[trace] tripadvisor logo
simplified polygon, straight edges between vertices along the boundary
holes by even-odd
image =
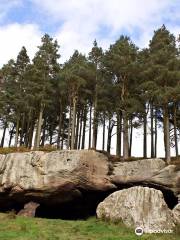
[[[143,228],[139,227],[138,226],[135,230],[135,234],[139,236],[141,236],[143,233]]]

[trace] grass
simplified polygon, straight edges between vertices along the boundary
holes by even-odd
[[[21,217],[13,217],[7,214],[0,214],[0,239],[5,240],[121,240],[134,240],[138,239],[149,240],[176,240],[180,239],[180,233],[166,234],[143,234],[140,238],[134,234],[134,230],[126,228],[122,223],[117,225],[104,222],[98,220],[94,217],[90,218],[87,220],[80,220],[72,221],[68,220],[52,219],[29,218]]]
[[[26,152],[35,151],[32,149],[30,149],[23,146],[19,146],[21,147],[2,147],[4,148],[0,147],[0,154],[6,154],[18,152]],[[39,151],[50,152],[55,151],[58,149],[54,146],[48,145],[43,146],[45,147],[41,147],[37,150]]]

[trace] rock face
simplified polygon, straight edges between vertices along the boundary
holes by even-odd
[[[76,212],[84,212],[84,208],[79,210],[79,207],[94,204],[94,212],[98,203],[114,191],[136,185],[148,186],[167,191],[169,191],[176,196],[180,196],[180,170],[177,166],[173,165],[166,166],[165,162],[160,159],[148,159],[125,162],[114,162],[105,154],[92,150],[64,150],[47,153],[40,151],[36,151],[24,153],[13,153],[5,155],[0,155],[0,211],[14,208],[18,209],[23,208],[25,203],[33,201],[38,203],[45,209],[55,205],[54,209],[61,204],[71,203],[71,201],[80,201]],[[178,203],[173,203],[172,208],[173,206]],[[38,212],[42,212],[41,208]],[[77,205],[73,203],[72,205]]]
[[[172,211],[173,213],[176,224],[180,224],[180,203],[178,203],[174,208]]]
[[[174,222],[174,217],[172,212],[167,206],[164,200],[162,192],[153,188],[143,187],[137,186],[139,187],[134,187],[114,192],[98,205],[97,210],[97,218],[109,220],[113,222],[117,222],[121,221],[125,223],[127,226],[136,228],[137,227],[143,227],[144,232],[148,232],[166,229],[167,230],[172,230],[175,225]]]
[[[111,189],[116,189],[116,187],[110,180],[108,175],[109,167],[108,157],[96,151],[81,150],[83,151],[56,151],[49,153],[45,153],[40,151],[23,153],[12,153],[5,156],[1,154],[0,167],[0,206],[14,200],[24,203],[32,200],[38,202],[51,202],[51,204],[65,202],[82,196],[82,190],[89,191],[107,191]]]
[[[24,209],[20,210],[17,215],[21,216],[30,217],[35,217],[36,210],[39,205],[39,204],[34,202],[30,202],[24,205]]]
[[[114,163],[113,168],[114,169],[111,176],[111,181],[116,185],[134,183],[148,184],[156,186],[173,191],[176,196],[180,193],[180,170],[177,166],[173,165],[166,166],[165,162],[163,160],[159,159],[145,159],[143,160],[132,161],[126,162],[122,162]]]

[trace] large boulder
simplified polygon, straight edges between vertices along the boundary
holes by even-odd
[[[106,191],[117,188],[110,180],[108,175],[109,169],[109,164],[108,157],[98,152],[91,150],[84,150],[80,151],[72,150],[65,150],[63,151],[54,151],[49,153],[45,153],[41,151],[35,151],[23,153],[12,153],[5,156],[1,154],[0,163],[0,203],[7,203],[7,200],[15,199],[19,201],[31,201],[32,198],[40,202],[45,201],[49,202],[51,198],[51,203],[56,202],[56,203],[65,202],[81,196],[81,190],[90,191]]]
[[[33,201],[38,203],[45,208],[50,205],[56,206],[62,203],[71,203],[71,201],[79,201],[79,206],[86,206],[91,207],[94,203],[94,207],[107,196],[114,191],[122,188],[136,185],[140,185],[152,187],[166,191],[174,196],[173,192],[176,196],[180,196],[180,172],[178,166],[172,165],[167,166],[163,160],[159,159],[150,159],[138,160],[126,162],[115,162],[111,161],[112,158],[105,154],[92,150],[63,150],[61,151],[55,151],[48,153],[40,151],[36,151],[21,153],[12,153],[5,155],[0,155],[0,210],[23,207],[25,203]],[[172,208],[176,203],[176,198],[174,203],[171,199]],[[167,196],[166,200],[171,197]],[[85,198],[85,201],[80,201]]]
[[[149,232],[161,230],[172,230],[175,226],[174,220],[174,216],[172,212],[165,203],[162,192],[158,190],[152,188],[144,187],[136,186],[138,187],[133,187],[114,192],[110,195],[102,202],[98,205],[96,213],[98,218],[108,220],[114,222],[122,222],[128,226],[134,228],[139,227],[143,228],[144,232]]]
[[[180,203],[178,203],[173,209],[172,211],[173,213],[176,224],[180,224]]]
[[[160,159],[142,159],[144,160],[140,160],[125,162],[120,162],[114,163],[113,169],[114,169],[112,177],[111,176],[113,182],[118,183],[123,183],[143,181],[159,173],[159,171],[163,169],[166,165],[164,161]]]
[[[38,203],[32,202],[28,202],[30,203],[26,203],[24,206],[24,209],[20,210],[17,215],[27,217],[35,217],[36,210],[39,205]]]
[[[165,162],[161,159],[142,159],[144,160],[139,160],[124,162],[117,162],[113,163],[112,167],[113,169],[111,176],[111,180],[115,185],[130,184],[138,184],[150,186],[155,186],[153,187],[163,189],[167,190],[167,189],[172,191],[176,196],[180,193],[180,169],[178,166],[174,165],[169,165],[167,166]]]

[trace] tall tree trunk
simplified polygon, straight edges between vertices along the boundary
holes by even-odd
[[[87,110],[86,105],[84,109],[83,122],[83,130],[82,139],[82,143],[81,148],[84,149],[85,147],[85,138],[86,136],[85,132],[86,134],[86,129],[87,115]]]
[[[45,118],[43,124],[42,129],[42,133],[41,142],[41,146],[44,147],[46,139],[46,120]]]
[[[122,135],[121,137],[122,133],[122,113],[123,112],[119,111],[117,113],[117,134],[116,149],[116,154],[117,156],[121,156],[121,141],[122,143],[121,139]]]
[[[30,126],[29,134],[28,141],[28,146],[30,150],[32,147],[33,136],[35,125],[35,123],[32,119]]]
[[[132,117],[130,120],[130,133],[129,146],[129,156],[131,156],[132,146],[132,140],[133,134],[133,130]]]
[[[57,144],[57,149],[60,149],[60,141],[61,135],[62,121],[62,110],[61,103],[60,101],[59,108],[59,114],[58,129]]]
[[[107,152],[110,153],[111,145],[111,136],[112,132],[111,127],[111,117],[109,117],[108,122],[108,131],[107,144]]]
[[[0,146],[3,147],[4,147],[5,136],[7,127],[7,122],[5,122],[3,131],[3,135],[1,141],[1,145]]]
[[[21,131],[20,138],[20,145],[21,147],[24,143],[23,142],[24,133],[25,123],[25,113],[23,113],[22,116]]]
[[[19,129],[19,127],[20,117],[18,113],[16,123],[16,128],[15,141],[14,147],[16,147],[17,149],[18,143]]]
[[[105,130],[106,122],[105,113],[103,113],[103,130],[102,143],[102,149],[104,152],[105,146]]]
[[[168,164],[169,162],[170,164],[170,159],[171,161],[170,156],[170,134],[169,121],[169,117],[167,104],[163,106],[165,107],[163,109],[164,121],[164,138],[165,154],[165,158]]]
[[[123,115],[123,157],[124,159],[128,159],[129,155],[129,148],[128,133],[128,124],[127,115],[125,110],[124,109],[122,113]]]
[[[75,141],[74,148],[77,149],[78,147],[79,132],[80,124],[80,111],[81,110],[77,111],[77,120],[75,132]]]
[[[12,137],[13,139],[13,134],[15,126],[15,124],[13,124],[13,126],[11,130],[9,136],[10,134],[9,140],[8,147],[11,147]]]
[[[155,137],[154,150],[154,156],[156,159],[157,155],[157,107],[155,110]]]
[[[98,122],[97,109],[97,103],[98,99],[97,94],[97,80],[96,82],[95,90],[94,105],[94,109],[93,114],[94,112],[93,117],[93,133],[92,144],[92,148],[95,149],[96,149],[97,141],[98,126]],[[97,76],[96,77],[97,79]]]
[[[61,143],[60,149],[62,150],[64,145],[64,137],[65,131],[64,120],[64,116],[62,116],[62,130]]]
[[[27,122],[25,135],[24,140],[26,148],[28,148],[29,142],[30,127],[30,123],[32,119],[31,118],[31,109],[30,107],[27,117]]]
[[[89,142],[88,147],[90,150],[91,146],[91,136],[92,122],[92,105],[90,105],[90,111],[89,124]]]
[[[177,132],[177,107],[175,102],[174,104],[174,108],[173,111],[174,109],[173,113],[174,112],[173,116],[174,128],[174,135],[175,147],[175,152],[177,157],[178,155],[178,147]]]
[[[75,139],[75,134],[76,120],[76,109],[77,97],[75,97],[77,96],[73,97],[73,107],[72,122],[72,129],[71,144],[71,149],[74,149]]]
[[[146,108],[145,110],[143,120],[143,158],[147,158],[147,119]]]
[[[151,158],[154,158],[154,111],[153,104],[152,102],[150,107],[151,109],[150,108],[151,119]]]
[[[53,141],[53,123],[51,124],[50,122],[49,129],[49,145],[52,145]]]
[[[40,109],[39,113],[39,115],[38,119],[37,128],[36,133],[37,131],[36,140],[36,145],[34,147],[35,149],[39,149],[40,142],[40,138],[42,125],[42,120],[44,107],[42,103]]]
[[[72,115],[71,102],[70,104],[69,116],[68,131],[68,136],[67,145],[67,149],[70,149],[71,143],[71,138],[72,126],[71,128],[72,120]]]
[[[78,145],[78,149],[82,148],[81,147],[81,141],[82,133],[83,119],[84,112],[82,108],[80,119],[80,127],[79,132]]]

